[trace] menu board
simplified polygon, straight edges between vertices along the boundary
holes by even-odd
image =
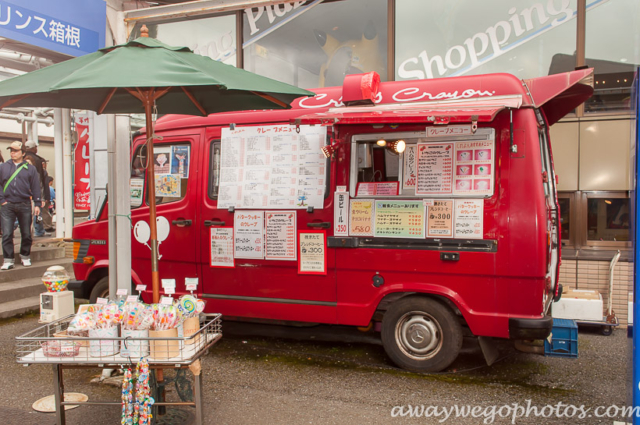
[[[299,234],[299,274],[312,274],[327,275],[326,241],[326,231],[301,231]]]
[[[265,259],[270,260],[296,260],[296,211],[267,211],[265,226],[266,230],[265,247]]]
[[[233,228],[229,227],[221,228],[216,228],[212,227],[210,230],[210,267],[227,267],[232,268],[235,266],[234,261],[234,245]]]
[[[428,205],[427,210],[427,223],[426,238],[442,238],[453,237],[453,218],[454,200],[431,200]]]
[[[264,259],[264,211],[236,211],[234,219],[234,258],[259,259]]]
[[[417,145],[407,145],[406,149],[403,156],[403,183],[402,185],[403,189],[413,189],[416,187],[417,175]]]
[[[471,239],[483,239],[483,230],[484,200],[467,200],[457,199],[455,202],[455,213],[454,211],[455,227],[454,238]]]
[[[425,207],[422,201],[407,201],[377,200],[375,203],[375,227],[374,236],[379,237],[406,238],[424,238],[425,218]]]
[[[349,217],[349,236],[373,236],[374,224],[374,200],[350,200]]]
[[[417,174],[416,195],[452,194],[453,185],[453,173],[454,143],[417,143],[418,154],[417,159]]]
[[[399,181],[394,181],[392,182],[362,182],[357,184],[356,192],[356,196],[397,196],[399,193]]]
[[[326,145],[326,126],[299,126],[300,132],[296,132],[296,126],[284,125],[267,126],[237,127],[233,130],[226,128],[222,129],[221,149],[220,184],[218,199],[218,208],[227,208],[231,206],[238,208],[305,209],[309,206],[319,209],[323,208],[326,183],[326,159],[320,149]]]
[[[477,141],[455,142],[455,155],[456,159],[454,179],[454,194],[465,195],[492,195],[493,193],[495,167],[494,166],[494,141]]]
[[[348,236],[349,233],[348,230],[349,202],[350,202],[349,193],[344,191],[336,191],[334,198],[334,236]]]

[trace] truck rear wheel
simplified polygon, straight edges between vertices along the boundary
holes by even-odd
[[[109,279],[108,275],[98,280],[98,281],[93,288],[90,295],[90,303],[95,304],[98,298],[108,298],[109,292]]]
[[[403,298],[392,304],[383,317],[382,326],[382,341],[386,352],[395,364],[407,370],[418,372],[438,372],[449,366],[457,357],[462,345],[462,328],[456,316],[451,310],[434,299],[412,296]]]

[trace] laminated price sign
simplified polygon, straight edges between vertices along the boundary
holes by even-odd
[[[454,237],[461,239],[483,239],[483,230],[484,200],[455,200],[455,230]]]
[[[327,275],[326,241],[326,231],[301,231],[298,233],[299,241],[299,274],[310,274]]]
[[[369,200],[365,201],[359,200],[351,200],[350,204],[349,225],[349,236],[373,236],[374,226],[374,200]]]

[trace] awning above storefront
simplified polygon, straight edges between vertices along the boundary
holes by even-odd
[[[508,108],[517,109],[522,105],[522,96],[518,95],[488,98],[460,100],[385,104],[372,106],[345,107],[331,108],[327,112],[305,115],[294,120],[292,124],[299,125],[303,124],[312,125],[355,124],[393,124],[426,123],[440,124],[476,122],[491,122],[500,111]]]

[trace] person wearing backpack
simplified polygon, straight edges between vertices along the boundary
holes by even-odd
[[[35,205],[34,211],[37,216],[40,212],[41,196],[40,177],[35,166],[28,164],[24,157],[25,153],[22,141],[13,141],[9,147],[11,160],[0,164],[0,185],[2,189],[0,195],[0,219],[2,230],[2,248],[4,260],[0,270],[8,270],[14,268],[14,259],[13,230],[14,222],[18,219],[21,236],[21,243],[20,254],[22,265],[26,267],[31,266],[30,254],[32,245],[31,226],[32,217],[31,204],[32,198]]]

